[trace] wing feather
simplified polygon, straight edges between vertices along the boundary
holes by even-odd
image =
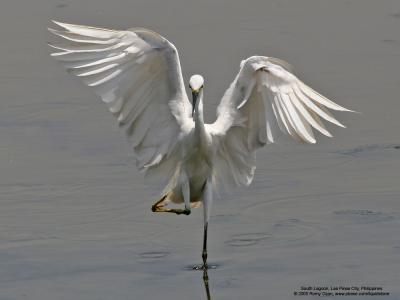
[[[287,95],[290,97],[291,104],[292,102],[298,111],[300,116],[302,116],[305,120],[307,122],[313,127],[323,134],[329,137],[333,137],[332,136],[326,129],[323,125],[322,123],[318,122],[318,121],[315,117],[315,115],[312,115],[310,111],[304,107],[304,106],[299,100],[293,92],[292,92]]]
[[[189,132],[193,126],[193,122],[190,117],[191,105],[185,92],[178,54],[175,46],[158,34],[149,30],[141,28],[120,31],[58,22],[53,21],[64,30],[49,29],[50,32],[64,39],[69,44],[48,44],[59,51],[51,54],[56,59],[62,63],[71,74],[75,75],[99,95],[117,119],[119,126],[123,128],[135,154],[138,168],[147,172],[147,178],[158,173],[163,180],[170,179],[179,167],[179,163],[177,159],[180,149],[181,137]]]
[[[116,39],[115,38],[111,39],[104,39],[94,38],[89,36],[85,36],[78,34],[72,33],[72,32],[56,30],[51,28],[47,29],[52,33],[65,39],[69,41],[80,43],[93,44],[111,44],[115,43]]]
[[[252,56],[241,63],[239,72],[231,85],[225,93],[217,109],[217,119],[213,124],[209,124],[207,128],[217,146],[217,152],[213,177],[217,186],[229,190],[232,186],[247,185],[252,181],[255,168],[255,150],[269,143],[275,142],[279,131],[287,134],[294,139],[303,143],[316,143],[313,128],[328,137],[333,137],[326,128],[321,119],[328,121],[340,127],[345,127],[327,110],[350,111],[328,99],[306,85],[293,74],[291,65],[279,59],[259,56]]]
[[[92,27],[83,25],[71,24],[55,21],[53,20],[52,22],[61,27],[67,30],[67,32],[74,33],[83,36],[91,37],[92,38],[109,39],[117,37],[120,35],[123,35],[124,32],[102,28]]]

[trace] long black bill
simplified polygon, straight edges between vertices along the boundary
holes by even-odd
[[[196,104],[199,93],[198,91],[193,91],[192,89],[192,117],[193,119]]]

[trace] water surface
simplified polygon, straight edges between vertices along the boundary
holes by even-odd
[[[306,82],[339,103],[363,114],[336,114],[348,129],[330,128],[335,137],[331,139],[319,136],[318,145],[306,146],[284,140],[258,152],[258,168],[252,186],[216,200],[211,218],[209,238],[209,261],[215,267],[208,274],[212,299],[294,299],[293,292],[303,285],[372,285],[384,287],[392,296],[367,299],[399,299],[400,251],[399,231],[400,219],[400,136],[399,131],[400,5],[398,1],[355,0],[351,1],[290,0],[278,1],[172,1],[150,0],[87,1],[55,0],[18,1],[4,0],[0,12],[0,198],[0,300],[33,299],[42,300],[65,299],[206,299],[201,273],[189,268],[201,262],[202,210],[196,210],[191,216],[154,215],[149,209],[154,200],[151,187],[145,186],[122,134],[99,99],[51,59],[45,42],[53,38],[45,31],[50,19],[111,28],[147,27],[162,33],[179,48],[185,79],[195,72],[205,76],[206,120],[213,121],[217,103],[236,73],[240,60],[254,54],[280,57],[292,63]]]

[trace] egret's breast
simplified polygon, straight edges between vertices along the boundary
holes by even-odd
[[[210,178],[212,171],[210,163],[210,159],[208,153],[204,153],[201,149],[196,149],[192,154],[187,160],[185,160],[184,168],[189,179],[190,188],[190,192],[192,201],[197,198],[201,198],[203,191],[204,185],[208,178]],[[200,201],[200,199],[196,201]]]

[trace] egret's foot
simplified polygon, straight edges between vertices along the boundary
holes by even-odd
[[[153,204],[151,208],[152,212],[165,212],[174,213],[178,215],[182,214],[189,215],[190,215],[191,211],[190,208],[180,209],[174,209],[166,208],[166,204],[169,203],[166,201],[167,195],[165,195],[159,200],[155,203]]]
[[[165,210],[164,206],[165,205],[161,204],[155,203],[157,204],[152,205],[151,209],[153,213],[154,212],[161,212]]]
[[[209,268],[208,264],[206,263],[208,262],[203,260],[203,263],[201,267],[203,270],[208,270]]]
[[[201,256],[203,259],[203,264],[202,269],[206,271],[208,270],[207,257],[207,252],[203,252]]]
[[[219,268],[219,265],[217,264],[206,264],[204,267],[204,264],[200,264],[196,265],[191,265],[186,268],[190,270],[200,271],[209,270],[213,270]]]
[[[191,214],[191,210],[190,209],[186,209],[187,208],[183,209],[171,209],[171,212],[173,212],[177,214],[178,215],[182,214],[189,215]]]
[[[152,205],[152,208],[151,208],[153,212],[159,211],[163,209],[162,208],[166,205],[164,205],[165,198],[166,200],[167,195],[164,195],[162,198]]]
[[[163,207],[161,206],[159,206],[155,204],[154,205],[153,204],[151,208],[152,212],[155,212],[161,208],[159,207]]]
[[[207,260],[207,251],[203,251],[202,254],[203,265],[203,269],[206,270],[208,269]]]
[[[163,205],[158,204],[154,204],[152,207],[152,211],[155,212],[163,212],[174,213],[178,215],[184,214],[185,215],[189,215],[191,214],[191,210],[189,209],[173,209],[165,208],[165,206]]]

